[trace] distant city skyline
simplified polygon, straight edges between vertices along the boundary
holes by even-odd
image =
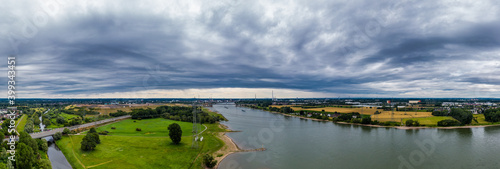
[[[500,4],[493,1],[396,1],[392,2],[364,1],[252,1],[230,0],[213,2],[203,1],[139,1],[123,3],[116,1],[43,1],[37,2],[8,0],[0,9],[0,56],[16,56],[16,97],[21,98],[191,98],[196,97],[211,98],[271,98],[271,90],[277,98],[328,98],[347,97],[446,98],[462,97],[469,98],[500,98]],[[0,62],[1,71],[7,72],[7,62]],[[7,85],[7,76],[1,76],[1,82]],[[6,97],[7,87],[0,89]]]

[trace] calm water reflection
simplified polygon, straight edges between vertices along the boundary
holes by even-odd
[[[278,114],[230,105],[214,105],[213,109],[224,115],[229,121],[223,123],[233,130],[242,131],[227,134],[240,146],[247,149],[265,147],[267,151],[232,154],[222,161],[219,168],[272,168],[276,169],[311,168],[372,168],[376,169],[399,168],[500,168],[499,160],[500,152],[500,127],[462,129],[451,129],[447,130],[441,129],[402,130],[390,128],[374,128],[354,125],[336,124],[329,122],[320,122],[292,117],[288,117]]]

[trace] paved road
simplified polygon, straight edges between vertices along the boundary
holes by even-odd
[[[129,115],[125,115],[127,116],[122,116],[114,118],[102,120],[100,121],[89,123],[78,125],[77,126],[65,127],[71,130],[82,128],[84,128],[99,124],[106,123],[118,120],[129,118],[132,117]],[[61,132],[65,129],[63,128],[55,128],[57,129],[52,129],[49,131],[40,132],[36,133],[31,133],[32,138],[41,138],[53,135],[57,132]]]

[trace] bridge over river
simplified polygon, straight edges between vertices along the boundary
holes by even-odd
[[[125,115],[127,116],[122,116],[114,118],[108,119],[103,120],[90,123],[83,124],[69,127],[65,127],[61,128],[52,129],[49,131],[45,131],[36,133],[32,133],[30,134],[32,138],[41,138],[54,135],[57,132],[61,132],[65,129],[63,128],[67,128],[71,130],[83,128],[86,128],[92,126],[101,124],[106,123],[112,122],[128,118],[132,117],[129,115]]]

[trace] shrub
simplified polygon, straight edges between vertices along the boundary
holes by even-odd
[[[111,129],[116,129],[116,127],[111,127]]]
[[[460,125],[460,122],[456,120],[448,119],[444,120],[442,120],[437,123],[438,126],[444,126],[442,127],[451,126],[456,126]]]
[[[420,126],[419,122],[415,120],[415,121],[410,119],[405,122],[405,126]]]
[[[110,132],[106,131],[102,131],[98,133],[101,135],[106,135]]]
[[[53,135],[53,139],[56,141],[61,139],[62,137],[62,133],[61,132],[57,132]]]
[[[203,157],[203,163],[204,163],[206,167],[211,168],[215,167],[216,163],[217,165],[217,160],[214,160],[213,156],[209,154],[205,154]]]
[[[141,129],[140,128],[136,128],[136,131],[141,131]]]
[[[370,124],[374,125],[378,125],[380,122],[377,120],[375,120],[370,122],[372,123]]]
[[[364,117],[363,119],[362,117],[361,124],[371,124],[371,117]]]
[[[66,135],[70,133],[70,130],[68,128],[64,128],[63,132],[61,133],[65,135]]]

